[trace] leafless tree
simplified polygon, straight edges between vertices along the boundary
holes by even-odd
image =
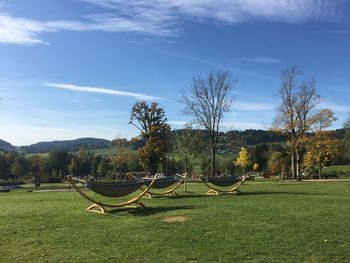
[[[301,74],[299,69],[295,66],[282,71],[280,76],[281,82],[281,87],[278,92],[278,96],[283,100],[277,110],[277,113],[273,125],[273,129],[286,135],[288,139],[288,144],[290,149],[292,178],[295,179],[300,180],[302,156],[304,148],[305,135],[318,120],[321,115],[316,110],[317,105],[323,100],[317,92],[316,87],[316,82],[314,79],[302,81],[300,84],[297,83],[299,75]]]
[[[185,105],[184,113],[193,117],[193,123],[198,124],[203,127],[209,132],[211,151],[212,156],[211,161],[211,172],[212,176],[215,176],[216,168],[216,154],[219,135],[219,130],[223,117],[224,113],[229,112],[232,104],[234,100],[233,99],[232,92],[237,82],[237,79],[232,79],[230,72],[210,72],[206,78],[203,78],[200,74],[198,77],[194,77],[191,88],[188,92],[182,90],[180,101]]]

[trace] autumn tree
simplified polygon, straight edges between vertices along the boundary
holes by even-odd
[[[243,147],[241,147],[240,151],[238,155],[238,156],[234,162],[235,165],[242,168],[243,173],[245,174],[251,165],[251,161],[249,153],[247,148]]]
[[[253,168],[254,172],[256,172],[258,176],[258,172],[262,171],[261,170],[261,168],[259,164],[258,163],[254,163]]]
[[[280,175],[281,179],[285,179],[286,174],[285,174],[287,169],[286,168],[286,156],[281,152],[275,151],[273,152],[272,152],[268,162],[268,167],[271,172],[275,174]]]
[[[128,163],[130,155],[128,147],[128,143],[127,139],[121,138],[117,138],[112,141],[112,143],[115,147],[115,154],[113,158],[112,159],[111,163],[115,172],[128,172]]]
[[[30,160],[30,169],[34,176],[35,177],[40,179],[41,180],[43,179],[45,175],[46,165],[45,159],[40,155],[33,155]]]
[[[306,154],[304,160],[305,166],[312,167],[317,167],[319,179],[322,179],[322,175],[321,170],[323,166],[330,165],[334,161],[338,154],[338,141],[332,135],[332,131],[325,131],[336,119],[333,112],[329,109],[322,109],[315,117],[316,119],[313,125],[313,135],[305,139],[306,150]]]
[[[193,78],[191,89],[188,91],[182,91],[180,98],[180,102],[184,103],[184,113],[193,117],[193,123],[198,124],[203,127],[208,131],[210,140],[211,160],[211,175],[215,177],[216,171],[216,154],[219,136],[219,129],[223,119],[224,113],[229,112],[233,101],[232,92],[236,84],[237,80],[233,80],[230,73],[226,72],[215,72],[217,73],[210,72],[206,78],[202,77],[201,75]]]
[[[282,71],[280,76],[281,82],[281,87],[278,92],[278,96],[282,101],[277,110],[277,113],[273,125],[273,130],[281,133],[287,136],[291,159],[291,166],[292,178],[300,180],[302,157],[305,147],[305,134],[309,131],[311,126],[317,121],[317,114],[315,111],[316,107],[321,101],[321,96],[317,93],[316,86],[316,82],[314,79],[298,82],[298,78],[301,73],[297,67],[292,67]]]
[[[170,126],[166,123],[167,120],[163,109],[158,106],[158,103],[153,102],[150,105],[144,101],[139,101],[134,105],[132,109],[129,123],[136,127],[140,132],[138,139],[144,141],[145,143],[142,147],[137,150],[137,155],[141,166],[152,174],[155,174],[162,159],[164,158],[169,146],[170,130]]]

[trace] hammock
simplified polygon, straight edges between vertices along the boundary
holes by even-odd
[[[138,179],[128,182],[122,182],[108,183],[89,181],[87,183],[87,187],[91,190],[103,196],[108,197],[120,197],[128,195],[134,192],[140,188],[144,183],[144,181],[140,179]]]
[[[206,193],[209,194],[219,195],[219,193],[231,193],[231,194],[235,193],[239,193],[241,192],[237,189],[244,184],[245,180],[245,178],[241,178],[237,176],[229,176],[211,177],[200,175],[199,175],[201,179],[204,183],[210,190]],[[227,189],[217,188],[213,186],[222,187],[230,187],[231,185],[231,188]]]
[[[144,181],[140,179],[135,179],[131,181],[125,182],[106,183],[90,181],[87,182],[73,177],[69,175],[67,178],[69,182],[77,191],[82,196],[89,201],[93,203],[90,207],[87,208],[88,211],[103,213],[107,212],[106,207],[113,208],[124,207],[135,208],[139,207],[143,208],[145,207],[143,203],[139,202],[139,200],[152,186],[156,178],[155,177],[148,187],[135,197],[127,201],[113,204],[109,204],[98,201],[87,195],[80,189],[76,182],[87,183],[87,187],[96,193],[106,197],[119,197],[126,196],[138,190],[144,185]],[[138,206],[129,206],[134,203]]]
[[[163,177],[158,177],[154,180],[154,178],[150,177],[143,177],[144,182],[145,186],[149,186],[152,181],[155,181],[154,182],[151,188],[154,189],[164,189],[173,185],[175,186],[170,189],[166,190],[162,192],[153,192],[149,190],[146,195],[150,198],[154,195],[176,195],[176,194],[175,190],[184,182],[185,178],[184,176],[177,174],[176,175]]]

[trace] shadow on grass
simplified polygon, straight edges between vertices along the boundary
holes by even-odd
[[[169,207],[163,206],[159,206],[161,207],[147,207],[143,209],[135,209],[127,211],[128,214],[131,214],[137,216],[145,216],[154,215],[154,214],[166,212],[180,210],[185,210],[194,209],[198,207],[196,206],[167,206]]]
[[[321,195],[321,193],[317,193],[303,192],[296,192],[272,191],[250,191],[246,192],[242,192],[237,195]]]
[[[170,199],[178,199],[195,198],[206,197],[210,197],[210,195],[202,194],[190,194],[188,195],[184,194],[180,194],[182,195],[172,196],[152,196],[152,199],[163,199],[161,198]]]

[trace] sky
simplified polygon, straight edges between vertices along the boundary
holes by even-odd
[[[27,145],[41,141],[63,140],[90,137],[112,139],[116,137],[132,137],[138,134],[136,128],[128,124],[131,108],[138,100],[155,101],[164,109],[168,120],[173,129],[180,129],[192,119],[182,113],[183,105],[178,101],[181,90],[190,90],[193,77],[204,76],[213,71],[228,71],[238,80],[234,90],[235,101],[230,112],[225,115],[221,130],[268,129],[273,120],[279,101],[276,93],[280,86],[280,71],[296,64],[302,72],[299,80],[316,78],[318,92],[324,97],[321,107],[331,108],[338,119],[331,128],[341,128],[350,111],[350,1],[344,0],[142,0],[0,0],[0,138],[16,145]]]

